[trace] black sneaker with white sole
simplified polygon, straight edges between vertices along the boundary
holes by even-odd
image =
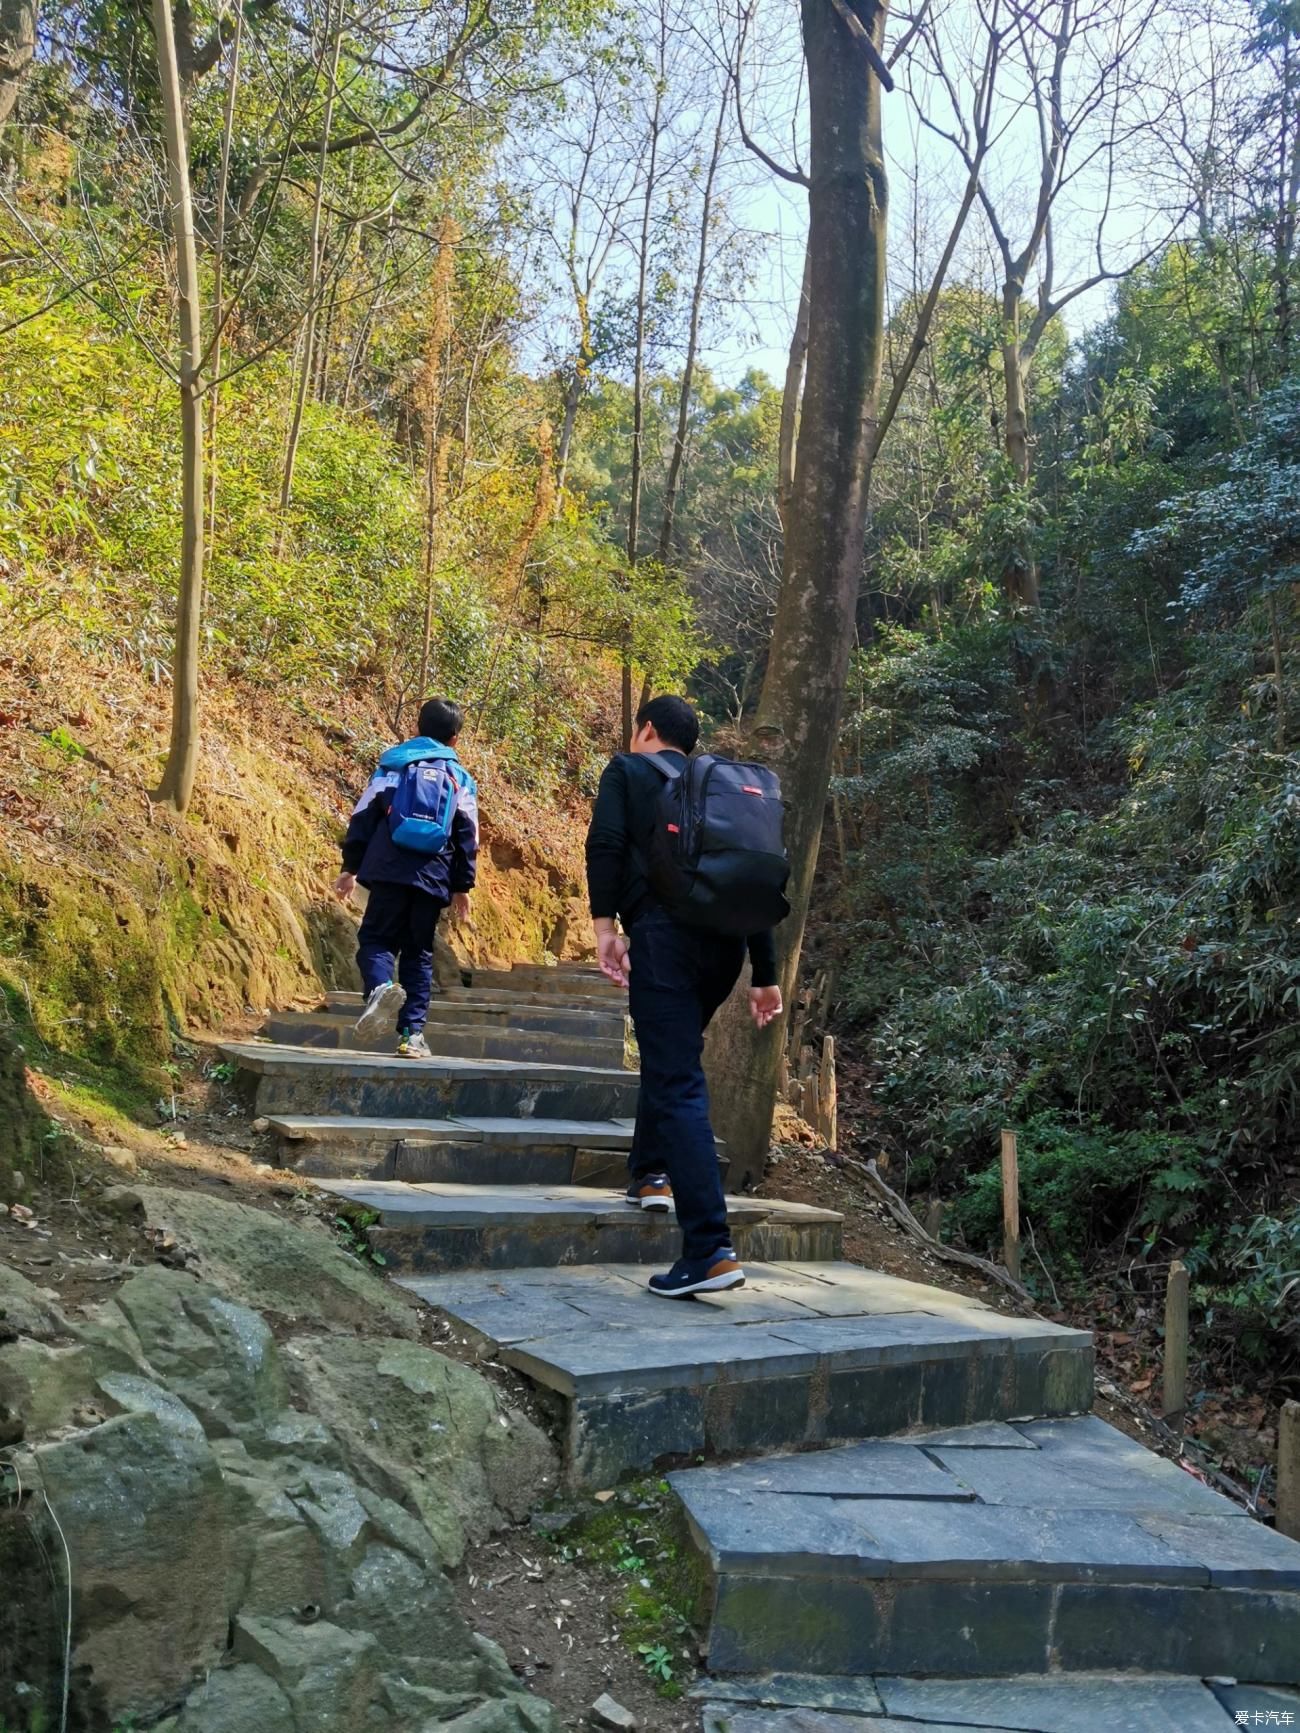
[[[696,1294],[724,1292],[745,1285],[745,1275],[733,1249],[726,1245],[704,1259],[680,1259],[666,1275],[653,1275],[649,1281],[650,1292],[667,1297],[689,1297]]]

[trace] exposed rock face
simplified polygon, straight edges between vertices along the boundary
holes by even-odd
[[[40,1111],[27,1088],[23,1054],[6,1030],[0,1025],[0,1207],[21,1196],[20,1183],[23,1170],[29,1167],[39,1145],[45,1125]]]
[[[94,1312],[70,1317],[13,1272],[0,1271],[0,1409],[24,1426],[23,1484],[41,1486],[68,1543],[73,1594],[74,1661],[87,1701],[105,1718],[166,1715],[171,1733],[434,1733],[553,1733],[550,1707],[522,1693],[499,1651],[463,1623],[446,1573],[471,1541],[524,1511],[557,1473],[549,1442],[475,1373],[410,1340],[407,1308],[320,1234],[233,1203],[144,1187],[138,1203],[190,1248],[206,1279],[161,1266],[144,1269]],[[310,1320],[311,1335],[293,1335],[292,1321]],[[0,1686],[0,1720],[13,1711]]]

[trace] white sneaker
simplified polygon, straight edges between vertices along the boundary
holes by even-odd
[[[390,982],[376,987],[371,993],[354,1027],[355,1035],[369,1041],[386,1041],[394,1035],[406,997],[405,990],[395,983]]]
[[[413,1033],[405,1033],[400,1037],[397,1052],[399,1056],[418,1059],[427,1059],[432,1057],[423,1032],[418,1031]]]

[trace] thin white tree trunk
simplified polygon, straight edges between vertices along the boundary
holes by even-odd
[[[155,799],[183,814],[189,806],[196,776],[199,744],[199,649],[203,588],[204,534],[203,435],[200,375],[202,356],[202,309],[189,170],[187,138],[170,0],[152,0],[163,114],[170,216],[176,257],[180,346],[178,367],[182,433],[182,549],[174,650],[172,723],[168,757]]]
[[[214,241],[213,307],[215,326],[207,406],[208,538],[210,546],[215,539],[217,484],[217,449],[220,378],[225,317],[224,274],[228,200],[235,104],[239,81],[244,16],[242,0],[237,0],[235,26],[223,113],[221,156]]]
[[[325,183],[341,46],[341,14],[335,13],[328,53],[327,88],[320,143],[310,236],[310,268],[307,312],[303,335],[301,365],[285,454],[280,499],[281,521],[277,545],[282,548],[286,527],[286,518],[292,497],[293,480],[306,400],[311,381],[318,311],[321,262],[321,239]]]

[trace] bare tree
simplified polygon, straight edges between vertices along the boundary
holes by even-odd
[[[7,122],[15,107],[24,77],[34,58],[37,46],[39,13],[37,0],[0,0],[0,127]]]
[[[687,343],[680,384],[677,421],[665,486],[657,553],[660,562],[666,564],[670,556],[678,494],[682,478],[704,301],[708,281],[717,177],[722,156],[727,118],[730,110],[730,91],[724,84],[703,183],[699,221],[699,240],[691,295]]]
[[[1168,243],[1187,213],[1162,211],[1136,244],[1119,238],[1119,230],[1131,231],[1132,210],[1119,217],[1117,188],[1140,139],[1159,129],[1172,105],[1149,73],[1163,31],[1160,0],[1057,0],[1032,8],[1017,0],[982,0],[972,13],[959,16],[976,31],[974,48],[953,26],[951,11],[931,8],[918,18],[908,86],[923,126],[952,145],[968,173],[967,196],[978,198],[999,264],[1004,447],[1013,478],[1026,486],[1033,463],[1029,379],[1036,352],[1049,326],[1072,301],[1107,282],[1121,278]],[[1090,261],[1063,283],[1057,228],[1058,209],[1086,192],[1094,205]],[[1014,548],[1003,576],[1012,602],[1033,610],[1039,606],[1039,573],[1030,547]],[[1014,219],[1026,194],[1029,214],[1019,235],[1013,234]],[[946,95],[948,116],[937,119],[930,99]],[[995,86],[1000,68],[1008,75],[1001,90]]]
[[[216,199],[216,214],[213,244],[213,314],[214,330],[212,360],[213,381],[207,403],[208,518],[208,538],[215,536],[217,496],[217,448],[222,350],[226,321],[225,282],[227,219],[236,104],[240,80],[244,17],[243,0],[237,0],[234,32],[231,44],[231,56],[223,105],[220,165]]]
[[[294,474],[305,406],[313,369],[320,291],[322,256],[322,229],[326,174],[329,161],[342,38],[342,0],[336,13],[327,3],[324,52],[326,87],[320,133],[310,232],[306,315],[300,339],[301,363],[291,419],[286,442],[280,497],[281,522],[279,536],[282,545],[286,527],[286,517],[291,501]]]
[[[881,131],[881,50],[885,11],[865,0],[802,0],[802,26],[809,101],[809,313],[806,373],[781,591],[752,741],[780,770],[787,803],[792,915],[778,930],[780,979],[787,1001],[793,996],[844,695],[861,576],[870,466],[882,373],[887,185]],[[709,1051],[718,1122],[741,1179],[760,1164],[767,1148],[780,1067],[781,1033],[774,1027],[756,1041],[742,1035],[734,1013],[720,1020]]]
[[[155,799],[182,814],[188,809],[196,777],[199,745],[199,653],[204,554],[203,423],[200,391],[203,357],[201,285],[199,276],[184,108],[170,0],[153,0],[153,17],[163,111],[169,207],[176,262],[179,329],[178,374],[182,435],[182,552],[179,576],[171,735],[167,761]]]

